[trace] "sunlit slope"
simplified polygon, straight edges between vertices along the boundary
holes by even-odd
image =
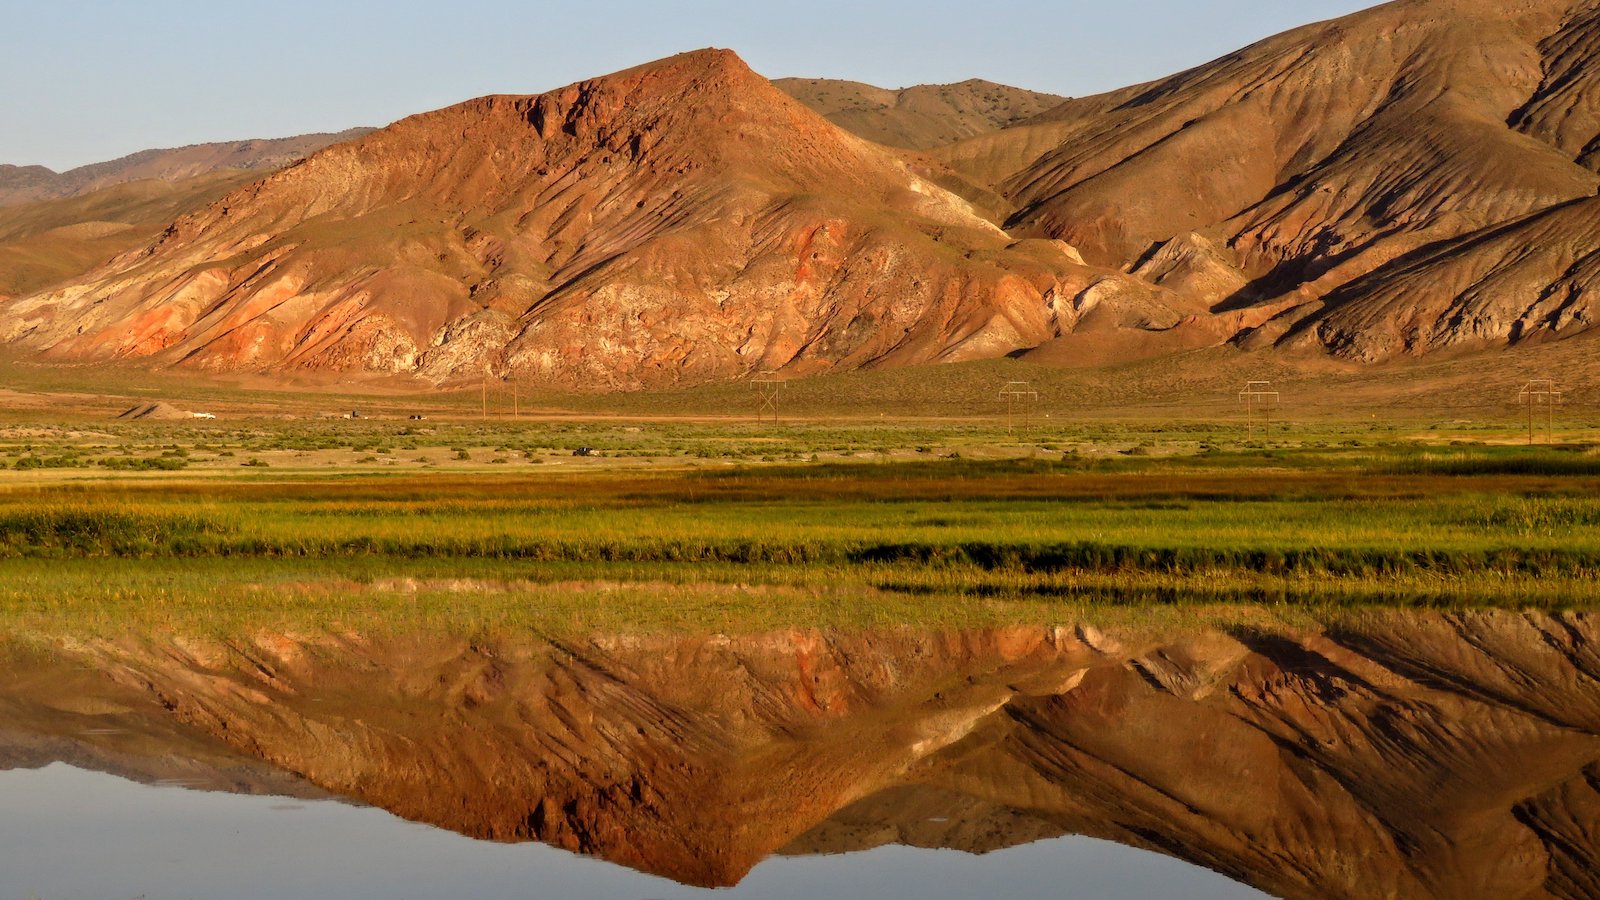
[[[1060,104],[1065,98],[978,79],[953,84],[923,85],[893,90],[850,81],[810,78],[788,78],[775,80],[773,84],[846,130],[870,140],[890,146],[926,150],[1001,129],[1028,120]]]
[[[768,369],[793,374],[1001,355],[1036,345],[1063,328],[1047,298],[1078,291],[1095,274],[1046,241],[1017,245],[955,197],[913,174],[894,153],[844,132],[776,89],[726,51],[703,50],[533,97],[490,97],[409,119],[356,141],[333,147],[176,222],[158,241],[63,289],[14,302],[0,313],[0,335],[63,359],[149,358],[152,363],[215,369],[411,372],[438,380],[513,372],[551,383],[607,389],[732,378]]]
[[[87,165],[58,173],[41,166],[0,165],[0,207],[47,200],[77,197],[125,183],[153,180],[179,182],[227,171],[269,172],[288,165],[330,144],[359,137],[372,129],[356,128],[333,134],[320,133],[275,139],[257,139],[193,145],[179,148],[146,150],[113,160]]]
[[[1208,297],[1217,311],[1255,308],[1260,315],[1227,324],[1235,336],[1277,315],[1256,340],[1265,347],[1311,315],[1318,345],[1360,360],[1375,360],[1442,349],[1494,347],[1535,337],[1564,336],[1593,325],[1594,276],[1580,261],[1600,251],[1580,212],[1560,209],[1596,194],[1600,121],[1596,113],[1600,7],[1591,0],[1402,0],[1343,18],[1297,29],[1171,78],[1065,104],[1025,125],[939,150],[939,155],[972,178],[995,186],[1011,200],[1013,232],[1061,238],[1077,246],[1091,263],[1136,267],[1171,244],[1204,241],[1221,255],[1200,254],[1202,266],[1237,272],[1235,290]],[[1484,272],[1516,265],[1515,290],[1478,291]],[[1410,272],[1403,301],[1388,290],[1402,270]],[[1525,218],[1550,213],[1549,217],[1523,228]],[[1554,242],[1558,252],[1541,253],[1542,242]],[[1332,293],[1337,312],[1319,302]]]
[[[155,238],[176,216],[202,207],[254,176],[229,169],[178,182],[147,180],[122,184],[76,197],[0,207],[0,300],[36,291],[84,274],[121,253],[143,246]]]

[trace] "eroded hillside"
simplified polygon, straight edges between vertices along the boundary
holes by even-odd
[[[1068,102],[979,82],[888,91],[845,82],[786,80],[798,103],[725,51],[695,52],[533,97],[494,96],[418,116],[320,153],[181,215],[158,237],[89,219],[0,248],[0,339],[57,361],[139,360],[156,367],[294,375],[407,374],[434,384],[512,377],[563,390],[607,391],[1016,356],[1067,366],[1102,366],[1226,345],[1291,356],[1310,365],[1378,362],[1433,353],[1468,354],[1569,337],[1593,329],[1600,250],[1593,205],[1600,190],[1600,108],[1595,104],[1600,0],[1403,0],[1291,31],[1168,79]],[[841,125],[880,140],[933,150],[893,149],[849,133]]]
[[[1402,0],[1337,20],[1297,29],[1171,78],[1097,97],[1069,101],[1034,122],[938,151],[952,166],[999,189],[1014,206],[1008,225],[1015,233],[1059,238],[1077,246],[1091,263],[1134,269],[1177,243],[1208,242],[1237,276],[1237,290],[1211,300],[1213,312],[1253,308],[1274,319],[1253,338],[1257,347],[1302,334],[1341,355],[1368,361],[1445,349],[1477,349],[1574,334],[1595,324],[1593,260],[1600,252],[1582,202],[1600,191],[1594,57],[1600,44],[1600,6],[1590,0]]]
[[[1074,324],[1073,311],[1058,304],[1100,276],[1053,242],[1015,242],[956,197],[915,175],[894,153],[845,133],[777,90],[725,50],[686,55],[535,97],[491,97],[406,120],[354,142],[335,146],[177,221],[157,242],[63,288],[12,302],[0,315],[0,335],[62,359],[136,358],[210,369],[298,369],[416,373],[438,380],[511,372],[570,386],[611,389],[730,378],[770,369],[798,376],[829,370],[991,357],[1034,346]]]

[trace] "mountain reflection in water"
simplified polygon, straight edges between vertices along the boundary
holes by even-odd
[[[695,886],[735,885],[768,857],[843,853],[894,844],[985,853],[1078,834],[1195,862],[1272,894],[1290,897],[1600,897],[1600,656],[1595,617],[1585,614],[1365,612],[1317,627],[1043,628],[856,634],[798,631],[747,637],[383,637],[265,634],[237,640],[124,639],[9,651],[0,663],[0,768],[36,767],[59,761],[146,781],[170,780],[244,793],[349,798],[477,839],[543,842]]]
[[[0,811],[27,811],[24,818],[0,814],[0,897],[213,897],[272,900],[287,897],[387,898],[532,897],[572,900],[627,898],[694,900],[714,893],[534,843],[507,844],[478,841],[396,818],[378,809],[333,801],[298,801],[142,785],[56,763],[39,770],[0,772]],[[1065,837],[975,857],[956,852],[890,846],[854,854],[768,858],[735,887],[714,891],[733,900],[813,900],[818,897],[872,897],[887,900],[966,900],[973,897],[1076,897],[1097,900],[1135,900],[1179,896],[1189,900],[1238,900],[1253,893],[1225,877],[1158,854],[1089,838]]]

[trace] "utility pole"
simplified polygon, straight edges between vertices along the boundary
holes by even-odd
[[[1546,442],[1553,444],[1554,407],[1563,401],[1563,393],[1552,379],[1536,379],[1525,384],[1519,393],[1519,402],[1527,407],[1528,445],[1535,444],[1535,421],[1537,408],[1543,406],[1545,410]]]
[[[1009,433],[1014,432],[1016,413],[1019,407],[1022,409],[1025,428],[1031,420],[1032,407],[1037,404],[1038,392],[1032,389],[1030,383],[1025,381],[1014,381],[1005,383],[998,395],[1006,401],[1007,413],[1007,428]]]
[[[482,404],[482,417],[486,422],[488,418],[487,386],[488,376],[488,368],[486,366],[480,382],[481,386]]]
[[[1271,390],[1271,383],[1267,381],[1250,381],[1238,395],[1246,410],[1248,439],[1253,440],[1257,409],[1261,410],[1265,437],[1270,437],[1270,415],[1272,408],[1280,401],[1280,392]]]

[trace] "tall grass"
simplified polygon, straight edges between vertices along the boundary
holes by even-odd
[[[111,475],[95,482],[0,482],[0,627],[115,627],[215,621],[423,621],[455,615],[548,628],[628,625],[747,627],[800,623],[872,624],[1055,620],[1085,606],[1229,604],[1323,608],[1367,604],[1579,606],[1595,603],[1600,566],[1600,482],[1587,451],[1385,446],[1217,451],[1183,457],[939,459],[730,466],[712,472],[685,470],[379,474],[232,469],[228,477]]]
[[[1518,476],[1468,480],[1428,475],[1360,478],[1316,472],[1265,477],[1248,473],[1102,475],[1004,466],[923,471],[902,479],[896,469],[820,470],[820,482],[785,472],[757,472],[706,478],[672,473],[516,480],[475,477],[345,480],[290,479],[276,483],[198,482],[152,488],[133,484],[104,487],[95,495],[72,491],[0,495],[0,557],[489,559],[539,562],[728,564],[811,567],[820,573],[876,565],[990,570],[1180,573],[1230,572],[1365,578],[1428,572],[1456,577],[1478,573],[1589,578],[1600,570],[1600,498],[1586,482],[1560,488]]]
[[[204,554],[215,545],[214,540],[232,529],[201,515],[170,510],[137,513],[101,506],[68,505],[63,507],[37,506],[0,510],[0,556],[118,556],[127,557]]]

